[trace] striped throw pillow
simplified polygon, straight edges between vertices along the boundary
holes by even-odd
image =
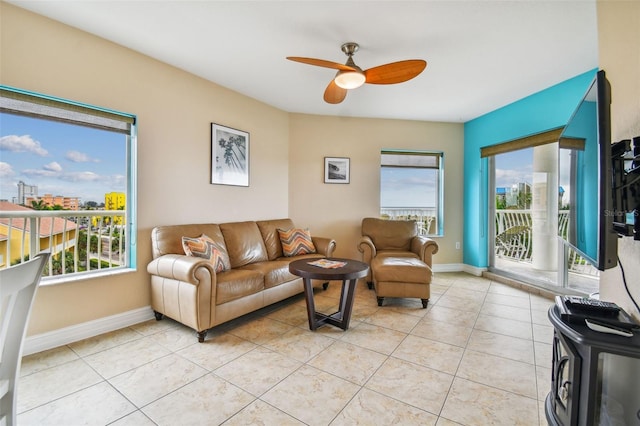
[[[286,230],[278,229],[279,235],[283,250],[284,256],[288,257],[312,253],[316,253],[316,249],[312,241],[309,231],[305,229],[295,229]]]
[[[182,243],[184,251],[187,256],[192,256],[206,259],[210,261],[216,272],[221,272],[230,269],[230,263],[228,255],[225,249],[211,239],[211,238],[204,234],[200,235],[202,236],[196,238],[182,237]]]

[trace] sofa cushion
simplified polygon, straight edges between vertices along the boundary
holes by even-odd
[[[283,256],[283,252],[278,229],[288,230],[294,228],[293,220],[286,218],[288,219],[281,219],[258,221],[256,223],[260,231],[265,244],[269,260],[273,260]]]
[[[316,250],[308,230],[296,228],[285,230],[278,229],[284,256],[287,257],[296,256],[306,254],[315,253]]]
[[[250,221],[245,222],[240,222],[224,223],[219,225],[222,233],[230,260],[231,267],[235,268],[243,266],[247,264],[268,260],[266,249],[263,239],[256,222]]]
[[[259,262],[246,265],[241,268],[242,269],[250,270],[260,272],[264,277],[264,287],[269,288],[297,279],[299,277],[290,273],[288,267],[291,260],[273,260],[275,261]]]
[[[203,234],[207,235],[221,247],[225,246],[224,240],[218,224],[185,224],[183,225],[172,225],[160,226],[153,228],[151,235],[152,241],[152,254],[154,259],[166,254],[183,254],[182,237],[186,236],[195,238]]]
[[[207,259],[211,262],[216,272],[221,272],[230,268],[229,259],[225,249],[203,233],[200,237],[194,238],[182,236],[182,240],[183,248],[186,255]]]
[[[244,269],[232,269],[216,275],[217,282],[216,287],[216,297],[215,304],[219,305],[237,299],[260,292],[264,289],[264,277],[261,272]]]

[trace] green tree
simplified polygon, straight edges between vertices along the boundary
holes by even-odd
[[[31,203],[31,208],[35,210],[50,210],[51,208],[45,204],[43,200],[32,200]]]
[[[517,205],[518,209],[530,209],[531,204],[532,196],[531,192],[519,192],[517,196]]]
[[[123,230],[120,228],[118,228],[113,230],[112,234],[111,249],[112,252],[119,252],[120,248],[120,241],[122,238],[122,246],[124,249],[125,240],[125,236]]]

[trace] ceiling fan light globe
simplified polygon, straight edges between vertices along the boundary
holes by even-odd
[[[355,71],[341,71],[336,76],[334,80],[336,84],[340,87],[344,89],[354,89],[359,87],[364,84],[366,79],[363,73]]]

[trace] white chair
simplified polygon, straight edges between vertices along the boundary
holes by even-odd
[[[49,257],[49,252],[42,252],[30,260],[8,268],[0,270],[0,406],[0,426],[16,426],[16,393],[21,361],[24,338],[35,294],[45,265]]]

